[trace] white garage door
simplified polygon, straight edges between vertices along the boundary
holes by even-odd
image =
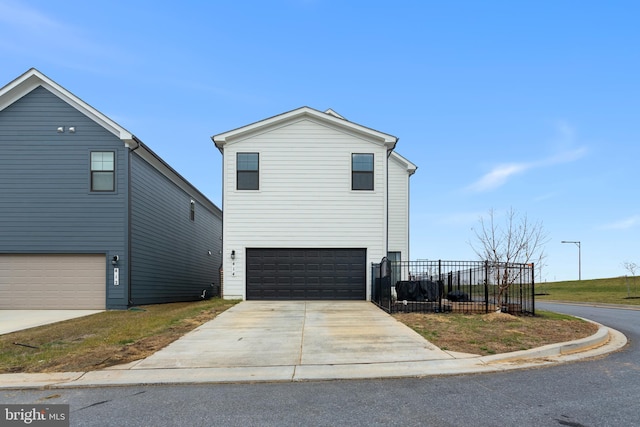
[[[0,309],[105,309],[106,303],[106,255],[81,254],[0,254]]]

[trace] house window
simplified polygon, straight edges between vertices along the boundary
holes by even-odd
[[[374,154],[352,154],[352,190],[374,190]]]
[[[115,191],[115,152],[90,152],[91,186],[91,192],[111,192]]]
[[[259,190],[259,153],[237,153],[237,190]]]

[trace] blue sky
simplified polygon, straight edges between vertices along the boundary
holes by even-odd
[[[559,243],[563,240],[582,241],[582,275],[584,279],[624,275],[623,260],[639,262],[640,212],[638,165],[640,158],[640,3],[633,1],[352,1],[316,0],[229,1],[0,1],[0,85],[4,85],[33,66],[135,134],[217,204],[221,205],[221,158],[209,136],[305,105],[321,110],[331,108],[352,121],[400,137],[396,150],[420,167],[411,182],[411,257],[433,259],[476,259],[470,246],[479,217],[494,208],[499,215],[511,207],[543,225],[550,237],[542,280],[569,280],[578,276],[578,251],[575,245]]]

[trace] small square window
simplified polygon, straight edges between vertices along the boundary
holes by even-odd
[[[91,181],[91,192],[111,192],[115,191],[115,152],[90,152],[90,159]]]
[[[237,153],[237,190],[259,190],[259,153]]]
[[[374,155],[368,153],[366,154],[352,154],[352,190],[374,190]]]

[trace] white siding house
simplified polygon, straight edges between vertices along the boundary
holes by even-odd
[[[223,293],[225,298],[260,299],[369,299],[370,264],[381,260],[392,247],[408,256],[408,178],[415,170],[415,166],[400,156],[391,155],[397,141],[396,137],[350,122],[330,110],[323,112],[306,107],[298,109],[211,137],[223,155]],[[395,205],[389,209],[388,202]]]
[[[389,177],[388,186],[389,214],[388,251],[391,257],[398,253],[396,261],[409,261],[409,211],[410,177],[416,171],[417,167],[412,163],[394,151],[390,154],[388,170]]]

